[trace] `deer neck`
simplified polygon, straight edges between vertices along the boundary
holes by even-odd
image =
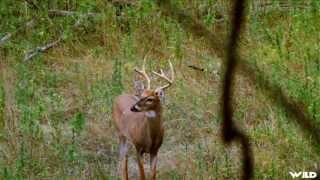
[[[149,127],[153,129],[155,128],[159,128],[159,126],[160,126],[162,122],[161,123],[162,110],[160,105],[155,108],[155,109],[145,112],[145,115],[147,119],[150,126]]]

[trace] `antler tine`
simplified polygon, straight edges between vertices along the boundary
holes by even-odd
[[[150,79],[147,74],[145,70],[145,66],[146,58],[145,56],[142,68],[142,70],[138,70],[136,67],[134,70],[145,78],[147,82],[147,89],[150,89],[150,81],[151,83]]]
[[[159,88],[161,89],[165,89],[169,87],[173,84],[174,78],[174,71],[173,66],[170,59],[168,60],[169,62],[169,64],[171,72],[171,79],[170,79],[167,77],[162,69],[160,70],[161,74],[157,73],[158,72],[153,71],[153,73],[161,78],[162,78],[168,82],[169,83]]]

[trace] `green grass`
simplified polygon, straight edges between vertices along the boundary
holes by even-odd
[[[122,16],[115,16],[117,8],[105,1],[96,1],[83,0],[75,2],[74,9],[80,13],[91,12],[101,13],[98,17],[85,19],[83,25],[77,28],[71,28],[80,16],[48,18],[46,14],[48,2],[39,3],[40,10],[33,10],[21,2],[1,1],[0,6],[1,29],[0,38],[7,32],[11,32],[35,15],[39,21],[37,27],[17,33],[0,48],[0,175],[1,179],[77,179],[81,177],[87,179],[116,179],[116,169],[118,161],[118,145],[111,115],[112,100],[123,92],[133,92],[134,66],[141,66],[144,55],[148,52],[147,67],[149,71],[167,67],[166,59],[172,56],[176,74],[175,85],[166,92],[164,114],[166,131],[163,145],[160,149],[158,175],[159,179],[236,179],[240,177],[241,160],[239,156],[240,150],[236,143],[225,147],[220,137],[220,125],[221,119],[219,101],[221,94],[221,60],[199,39],[187,32],[175,21],[162,15],[157,5],[149,1],[139,1],[136,5],[122,8]],[[320,126],[320,44],[320,17],[318,1],[310,2],[309,8],[280,11],[275,10],[281,5],[274,0],[269,11],[258,11],[250,9],[241,49],[247,63],[256,65],[272,83],[281,87],[288,96],[301,102],[311,118]],[[288,171],[314,171],[320,168],[320,157],[312,142],[281,108],[277,106],[256,87],[247,77],[237,76],[235,87],[235,123],[250,136],[255,159],[255,179],[290,179]],[[227,19],[228,3],[213,1],[174,1],[176,6],[183,8],[184,12],[204,23],[209,30],[217,31],[216,27],[228,24],[227,20],[221,24],[214,19],[221,14]],[[24,53],[36,47],[56,39],[61,35],[64,39],[63,43],[27,62],[23,62]],[[68,5],[67,0],[51,3],[51,8],[62,9]],[[130,173],[135,176],[134,154],[132,150],[129,161]],[[187,67],[191,64],[205,68],[205,72],[199,72]],[[156,80],[152,86],[162,84]],[[297,2],[291,1],[293,7]]]

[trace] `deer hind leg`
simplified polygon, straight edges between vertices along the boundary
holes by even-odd
[[[122,176],[123,180],[128,180],[128,165],[127,167],[128,160],[127,156],[128,146],[126,140],[126,138],[125,137],[121,137],[119,138],[120,142],[119,155],[120,156],[119,169],[119,170],[121,169]]]
[[[137,160],[140,176],[140,180],[144,180],[146,179],[145,176],[144,168],[143,163],[143,153],[139,152],[137,152]]]
[[[157,153],[153,154],[150,154],[150,160],[151,174],[151,178],[152,180],[156,180],[156,175],[157,163],[158,159],[157,157]]]

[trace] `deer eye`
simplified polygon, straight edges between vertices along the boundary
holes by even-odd
[[[147,102],[152,102],[154,100],[152,99],[147,99]]]

